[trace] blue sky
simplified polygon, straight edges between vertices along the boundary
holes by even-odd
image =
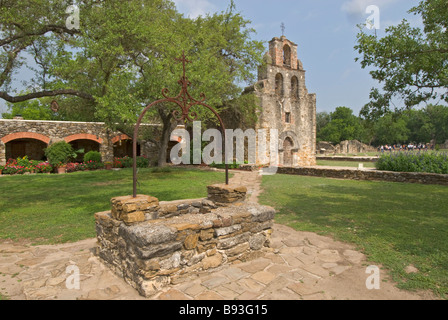
[[[357,56],[354,47],[358,31],[357,24],[364,23],[369,15],[365,9],[370,5],[376,5],[380,10],[380,28],[377,32],[378,36],[382,36],[386,27],[397,24],[405,17],[413,26],[421,26],[420,18],[406,13],[410,8],[418,4],[419,0],[268,0],[235,0],[236,10],[253,23],[251,25],[256,31],[252,38],[266,42],[266,51],[268,41],[275,37],[281,36],[281,22],[285,24],[285,37],[298,44],[298,54],[306,72],[306,77],[308,92],[317,94],[317,112],[325,111],[330,112],[339,106],[345,106],[353,109],[355,114],[368,102],[370,89],[378,85],[371,78],[367,70],[361,69],[360,64],[353,61]],[[173,0],[176,4],[179,11],[192,18],[209,13],[225,11],[231,0]],[[18,79],[29,77],[29,72],[23,72]],[[0,100],[0,113],[5,110],[5,104]]]
[[[392,25],[396,25],[405,17],[413,26],[422,26],[421,21],[419,17],[407,13],[410,8],[418,4],[418,0],[268,0],[235,0],[237,11],[252,22],[252,26],[258,33],[252,37],[265,42],[267,52],[267,42],[273,38],[281,36],[281,22],[285,24],[285,36],[290,40],[298,44],[298,54],[306,72],[306,77],[308,92],[317,94],[317,112],[325,111],[330,112],[339,106],[351,107],[356,115],[369,100],[370,89],[378,84],[371,79],[368,70],[361,69],[360,64],[354,61],[357,56],[354,47],[358,31],[357,24],[364,23],[369,16],[366,12],[366,8],[370,5],[376,5],[380,10],[380,28],[377,32],[378,36],[382,36],[386,27]],[[174,0],[180,12],[193,17],[209,12],[222,11],[228,7],[230,0]]]

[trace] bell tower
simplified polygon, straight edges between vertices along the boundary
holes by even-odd
[[[316,95],[308,93],[305,82],[305,71],[298,57],[298,45],[289,40],[284,35],[279,38],[275,37],[269,43],[269,49],[264,58],[264,65],[259,68],[258,81],[253,88],[260,101],[260,109],[258,128],[263,129],[277,129],[279,133],[279,164],[285,166],[307,166],[316,164],[315,152],[316,148]]]

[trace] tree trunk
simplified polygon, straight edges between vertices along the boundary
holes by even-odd
[[[176,124],[172,121],[172,115],[171,113],[167,114],[166,115],[160,107],[159,110],[159,114],[161,117],[163,123],[162,134],[160,141],[159,147],[158,162],[158,167],[163,167],[167,165],[167,159],[168,145],[170,140],[171,132],[176,128]]]

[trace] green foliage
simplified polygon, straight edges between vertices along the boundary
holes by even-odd
[[[399,153],[386,154],[382,155],[376,163],[376,168],[380,170],[402,172],[422,172],[442,174],[448,174],[448,154],[444,153],[430,153],[424,152],[420,153],[409,152],[411,153],[397,152]]]
[[[147,157],[143,156],[138,156],[137,159],[137,168],[148,168],[150,163],[149,159]]]
[[[375,142],[377,145],[394,144],[401,144],[409,141],[409,137],[410,131],[407,127],[407,123],[404,118],[391,113],[389,113],[377,120],[377,121],[374,125],[375,138]]]
[[[70,144],[64,141],[54,143],[45,149],[45,155],[49,161],[50,164],[54,167],[58,166],[62,164],[66,164],[72,159],[76,158],[76,153],[73,148]]]
[[[102,161],[102,157],[100,152],[96,151],[90,151],[86,153],[83,158],[84,162],[86,163],[90,161],[96,162],[100,163]]]
[[[448,26],[448,8],[446,0],[426,0],[420,2],[418,6],[411,9],[410,13],[421,16],[423,20],[423,28],[413,28],[408,21],[403,20],[400,24],[386,28],[386,36],[379,38],[375,35],[366,33],[360,25],[361,30],[357,37],[357,44],[355,48],[361,56],[357,58],[363,68],[373,69],[370,73],[372,78],[382,83],[382,92],[377,88],[373,88],[370,94],[371,101],[363,110],[364,115],[375,119],[390,111],[391,100],[395,98],[402,99],[405,106],[409,108],[434,99],[441,99],[448,103],[448,35],[446,31]]]
[[[365,133],[361,121],[357,116],[353,115],[353,111],[349,108],[345,107],[337,107],[336,110],[329,115],[329,122],[328,117],[321,122],[328,121],[317,133],[317,137],[319,141],[327,141],[332,143],[337,144],[345,140],[354,140],[365,141]]]
[[[47,99],[41,99],[39,100],[34,100],[13,104],[8,103],[9,112],[3,113],[2,114],[3,119],[12,119],[16,116],[20,115],[26,120],[56,120],[54,115],[50,108],[51,100]]]

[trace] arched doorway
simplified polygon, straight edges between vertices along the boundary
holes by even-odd
[[[22,158],[26,156],[31,160],[45,160],[45,148],[47,148],[47,144],[39,140],[33,139],[17,139],[6,143],[5,147],[6,159],[13,159]]]
[[[80,163],[84,161],[84,155],[89,152],[91,151],[95,151],[100,152],[100,145],[98,142],[90,140],[85,139],[82,139],[78,140],[74,140],[70,142],[70,143],[75,151],[81,150],[85,151],[77,154],[77,158],[73,161]]]
[[[122,158],[126,156],[133,158],[133,146],[132,139],[127,135],[123,134],[115,137],[111,139],[112,145],[113,143],[113,154],[114,158]],[[137,156],[141,156],[141,148],[140,144],[137,144]]]
[[[283,165],[286,166],[292,166],[293,162],[293,150],[292,152],[293,146],[293,142],[291,138],[288,137],[284,140],[283,145]]]
[[[45,152],[44,150],[48,145],[50,138],[43,135],[31,132],[17,132],[4,136],[1,140],[5,146],[5,160],[11,159],[15,159],[26,156],[31,160],[45,160]]]
[[[90,151],[95,151],[100,152],[100,146],[103,142],[103,139],[95,135],[82,133],[83,134],[77,134],[69,136],[64,139],[66,142],[71,144],[75,151],[81,150],[85,151],[77,154],[77,158],[73,161],[82,162],[85,154]]]

